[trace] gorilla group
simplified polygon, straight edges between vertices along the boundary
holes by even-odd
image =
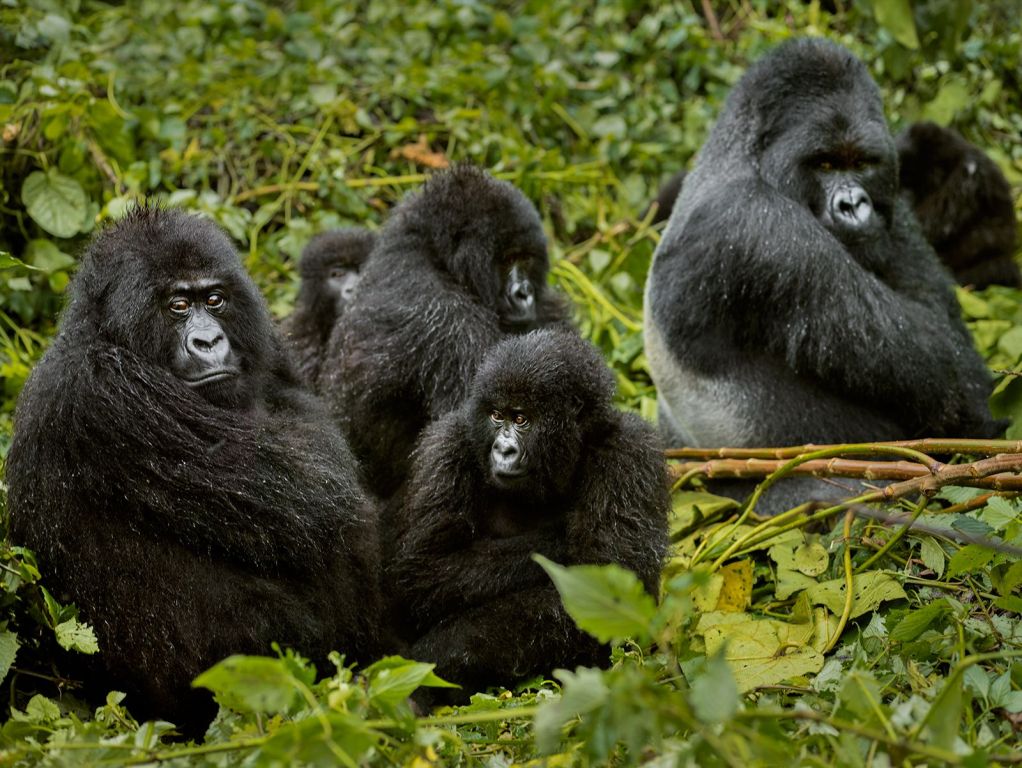
[[[142,206],[95,238],[83,257],[57,337],[31,375],[17,405],[15,436],[7,462],[11,538],[37,552],[49,588],[64,601],[73,601],[96,631],[101,651],[81,673],[97,696],[119,688],[136,716],[166,718],[196,736],[216,713],[210,695],[189,687],[194,677],[231,653],[270,654],[273,641],[294,648],[325,666],[329,651],[341,650],[349,660],[372,661],[388,650],[382,640],[375,514],[356,478],[356,462],[322,406],[299,385],[287,362],[265,306],[227,237],[212,223],[175,211]]]
[[[464,701],[472,691],[565,667],[608,661],[607,651],[573,624],[545,572],[530,557],[538,552],[561,564],[616,563],[635,571],[651,594],[658,597],[661,562],[666,552],[668,499],[665,462],[650,428],[640,418],[614,410],[614,378],[596,350],[573,333],[546,329],[504,339],[484,358],[463,405],[428,426],[414,455],[412,475],[392,533],[397,537],[397,553],[388,569],[406,635],[414,639],[413,657],[436,663],[439,676],[464,686],[451,700]]]
[[[330,339],[317,384],[362,463],[368,487],[380,497],[391,497],[408,475],[408,457],[421,430],[431,421],[462,404],[472,375],[488,348],[506,336],[545,326],[568,326],[566,304],[547,287],[548,258],[546,240],[536,209],[518,189],[465,164],[431,177],[420,191],[404,201],[390,214],[370,259],[362,269],[358,292]]]
[[[281,323],[281,331],[286,344],[293,354],[299,374],[306,385],[315,386],[324,354],[335,326],[353,299],[360,279],[360,270],[376,242],[376,234],[368,230],[354,228],[326,232],[312,238],[302,253],[300,268],[301,282],[293,313]]]
[[[743,446],[888,440],[922,436],[991,437],[1001,432],[987,408],[990,376],[961,319],[952,284],[899,194],[896,148],[885,122],[879,91],[863,64],[842,47],[817,38],[784,43],[755,64],[736,85],[681,191],[654,257],[646,291],[646,351],[658,391],[661,430],[673,446]],[[796,500],[832,496],[831,487],[809,479]],[[774,507],[786,501],[778,492]]]

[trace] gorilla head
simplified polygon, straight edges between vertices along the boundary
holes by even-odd
[[[213,404],[236,408],[248,406],[258,394],[258,374],[265,366],[268,353],[266,342],[273,332],[270,318],[225,233],[198,218],[155,207],[141,206],[133,209],[119,226],[107,228],[96,237],[86,253],[72,290],[66,325],[72,328],[90,320],[108,341],[164,369]]]
[[[613,376],[592,346],[569,334],[546,329],[507,339],[491,351],[475,377],[470,394],[471,406],[477,415],[473,422],[475,429],[476,454],[488,483],[498,490],[532,497],[536,501],[563,495],[573,482],[582,449],[591,431],[613,418],[610,405],[615,387]]]
[[[437,266],[474,294],[481,303],[496,310],[503,330],[517,332],[535,327],[537,322],[537,293],[545,283],[549,265],[546,240],[537,211],[520,190],[507,182],[496,180],[474,165],[460,165],[429,178],[418,197],[400,209],[402,225],[421,232]]]
[[[319,319],[328,336],[334,322],[344,311],[354,298],[360,278],[359,271],[377,241],[376,233],[368,230],[354,228],[321,233],[311,239],[303,251],[300,265],[301,285],[296,302],[295,313],[307,313],[313,318]]]

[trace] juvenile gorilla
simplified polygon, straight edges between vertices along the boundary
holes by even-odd
[[[1014,258],[1017,239],[1017,225],[1010,186],[998,167],[987,155],[953,131],[929,122],[913,124],[898,137],[901,186],[921,225],[925,236],[960,283],[984,287],[991,283],[1022,287],[1022,275]]]
[[[566,325],[564,303],[547,288],[548,256],[540,219],[534,207],[518,189],[471,166],[459,166],[430,178],[421,191],[399,205],[382,230],[379,243],[363,269],[358,294],[331,339],[318,382],[363,466],[370,489],[383,498],[393,494],[407,475],[409,454],[419,434],[428,422],[459,405],[485,352],[501,338],[551,324]]]
[[[379,655],[380,604],[376,520],[355,475],[355,461],[318,401],[304,392],[287,366],[267,310],[226,236],[212,223],[175,211],[142,206],[96,237],[84,255],[58,335],[21,393],[7,469],[12,540],[36,551],[49,587],[75,604],[96,630],[101,650],[83,673],[94,695],[114,688],[128,692],[127,704],[137,716],[167,718],[195,737],[216,712],[208,693],[190,689],[191,679],[219,660],[233,653],[266,654],[274,641],[295,648],[322,665],[333,648],[353,659],[370,660]]]
[[[304,250],[300,264],[301,283],[294,311],[281,325],[282,335],[296,363],[299,375],[307,385],[314,386],[318,377],[325,349],[336,323],[353,299],[360,279],[359,271],[377,241],[376,233],[368,230],[353,228],[322,233],[312,238]]]
[[[665,463],[652,430],[638,417],[617,412],[612,405],[614,379],[594,348],[575,335],[564,331],[541,330],[502,341],[486,358],[475,377],[466,403],[427,428],[413,458],[414,467],[397,524],[397,555],[390,567],[408,634],[415,638],[413,657],[437,663],[437,674],[464,687],[460,699],[488,685],[503,684],[560,667],[606,662],[606,650],[572,623],[547,575],[529,556],[536,551],[561,564],[616,563],[635,572],[652,595],[658,595],[661,564],[666,548],[668,499]]]
[[[747,446],[887,440],[923,436],[991,437],[1001,431],[987,407],[991,379],[962,321],[951,282],[899,194],[895,146],[885,123],[879,92],[864,66],[846,50],[822,39],[802,39],[783,44],[754,65],[736,86],[684,186],[654,257],[646,292],[646,351],[659,395],[660,425],[671,446]],[[834,493],[829,486],[810,480],[826,499]]]

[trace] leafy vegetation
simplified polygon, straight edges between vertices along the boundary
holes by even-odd
[[[587,4],[556,0],[490,4],[471,0],[232,2],[5,0],[0,6],[0,455],[7,451],[16,394],[50,338],[78,250],[94,228],[144,194],[208,213],[232,233],[276,314],[287,314],[297,286],[295,260],[313,233],[341,225],[379,225],[390,207],[434,166],[471,160],[520,185],[541,210],[552,243],[555,281],[574,299],[583,332],[601,346],[617,373],[621,405],[653,417],[655,400],[642,353],[641,308],[643,281],[659,234],[641,214],[663,178],[690,163],[730,86],[762,51],[794,34],[822,34],[844,43],[868,63],[884,93],[893,129],[922,117],[952,124],[993,156],[1017,189],[1022,183],[1022,30],[1014,1],[930,0],[832,4],[786,0],[669,4],[616,0]],[[1017,746],[1022,720],[1022,504],[1015,493],[947,486],[933,498],[908,494],[876,516],[846,515],[844,508],[763,521],[738,516],[733,504],[687,487],[674,493],[674,549],[659,606],[644,596],[631,575],[614,568],[548,569],[580,627],[616,645],[611,669],[562,671],[509,692],[477,695],[470,706],[415,718],[405,699],[417,686],[440,684],[427,665],[387,658],[354,676],[342,663],[321,681],[298,656],[228,659],[198,679],[225,705],[202,746],[166,741],[166,723],[135,724],[119,694],[93,713],[77,704],[61,669],[77,653],[97,652],[90,629],[50,596],[31,552],[9,547],[0,552],[0,673],[6,673],[11,712],[0,730],[0,761],[12,764],[409,764],[616,764],[984,765],[1022,762]],[[960,294],[977,343],[1001,378],[993,406],[1014,421],[1008,437],[1022,438],[1022,295],[1007,288]]]

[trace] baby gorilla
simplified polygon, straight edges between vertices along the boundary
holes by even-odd
[[[382,229],[379,242],[362,272],[358,294],[331,339],[317,384],[363,465],[371,491],[390,498],[408,474],[408,455],[425,424],[460,405],[484,353],[502,338],[552,324],[567,327],[565,304],[547,288],[548,257],[546,241],[537,211],[519,190],[471,166],[459,166],[431,177],[420,192],[403,201]]]
[[[437,663],[437,674],[464,687],[455,701],[489,685],[509,685],[522,678],[580,664],[591,665],[607,660],[606,649],[574,626],[545,572],[529,557],[536,552],[565,565],[617,563],[634,571],[652,595],[657,595],[661,564],[666,550],[668,499],[665,463],[652,430],[638,417],[617,412],[612,405],[614,379],[594,348],[570,332],[542,330],[504,340],[489,353],[475,377],[466,403],[427,428],[415,453],[409,489],[396,523],[397,555],[390,569],[407,635],[415,638],[413,657]]]
[[[1010,186],[997,165],[984,153],[953,131],[929,122],[913,124],[898,137],[901,187],[921,224],[924,233],[942,260],[954,273],[960,283],[981,288],[991,284],[1022,287],[1022,274],[1014,259],[1017,239],[1017,224]]]
[[[293,647],[323,666],[334,648],[353,660],[372,660],[380,654],[376,517],[356,479],[356,462],[319,403],[300,386],[290,370],[264,304],[226,235],[211,222],[174,211],[142,206],[92,240],[74,280],[60,331],[21,393],[7,469],[11,538],[37,552],[47,585],[65,601],[73,601],[96,630],[101,650],[81,672],[95,697],[113,688],[128,692],[127,704],[138,717],[169,719],[196,737],[216,712],[210,695],[189,687],[196,675],[231,653],[268,654],[274,641]]]
[[[335,325],[353,299],[360,279],[359,271],[377,241],[376,232],[354,228],[324,232],[312,238],[304,250],[300,264],[301,283],[294,311],[281,325],[282,334],[296,363],[299,375],[307,385],[314,386],[325,354],[325,349]]]

